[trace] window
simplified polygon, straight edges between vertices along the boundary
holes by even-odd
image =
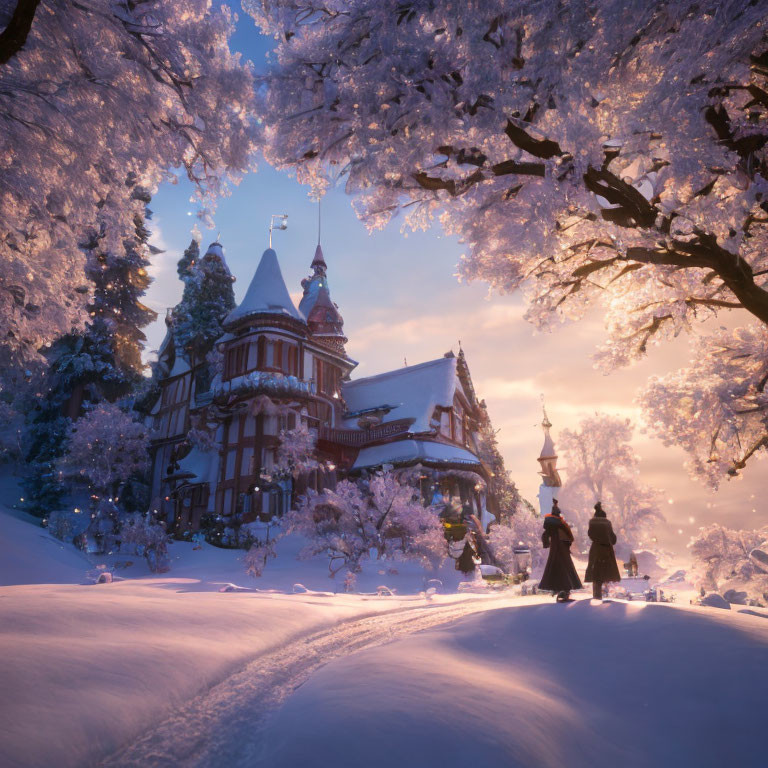
[[[226,353],[226,365],[225,363],[226,378],[232,378],[241,375],[246,372],[248,351],[249,344],[240,344],[230,348]]]
[[[453,438],[456,442],[463,443],[464,441],[463,416],[461,408],[455,405],[453,413],[453,425],[454,431]]]
[[[314,375],[317,389],[320,393],[333,396],[337,394],[339,390],[339,383],[340,377],[339,370],[334,366],[315,357]]]
[[[448,438],[452,438],[451,429],[451,412],[447,410],[440,411],[440,431],[442,435]]]
[[[227,454],[226,467],[226,471],[225,480],[232,480],[235,476],[235,467],[237,451],[235,450],[230,450]]]
[[[251,446],[245,446],[242,450],[241,468],[240,475],[243,476],[249,476],[255,474],[256,469],[255,469],[253,461],[254,457],[254,448]]]

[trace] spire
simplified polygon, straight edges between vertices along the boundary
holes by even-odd
[[[340,352],[344,353],[344,344],[348,341],[343,332],[343,320],[336,306],[331,300],[327,285],[319,288],[317,298],[307,317],[307,323],[311,334],[318,341],[327,345]]]
[[[557,456],[554,443],[550,433],[552,425],[547,414],[542,398],[543,419],[541,425],[544,432],[544,443],[539,457],[541,481],[538,496],[541,514],[546,515],[551,511],[553,502],[557,497],[562,483],[557,467]]]
[[[242,301],[227,317],[224,322],[225,328],[234,324],[252,315],[267,313],[288,316],[304,323],[304,318],[300,311],[296,309],[286,287],[280,268],[276,252],[269,247],[263,254],[252,280]]]
[[[324,288],[329,289],[327,277],[326,273],[327,267],[320,242],[318,242],[311,265],[312,274],[305,278],[301,283],[303,290],[303,295],[299,305],[299,308],[303,315],[308,318],[319,296],[320,290]]]
[[[316,275],[320,274],[325,275],[327,267],[321,245],[318,241],[311,267]]]
[[[545,459],[557,458],[555,450],[555,446],[552,438],[550,432],[552,425],[548,418],[545,406],[542,404],[543,414],[543,420],[541,424],[545,435],[544,443],[538,460]]]

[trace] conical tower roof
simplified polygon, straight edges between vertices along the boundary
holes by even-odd
[[[311,266],[312,274],[308,277],[302,280],[303,295],[299,304],[299,309],[304,316],[308,318],[319,296],[322,289],[328,290],[327,267],[321,245],[318,243]]]
[[[318,242],[313,260],[311,266],[311,268],[317,272],[318,271],[322,270],[324,273],[327,268],[327,265],[324,259],[324,255],[320,243]]]
[[[550,431],[552,425],[548,418],[545,407],[544,407],[542,426],[545,435],[544,442],[540,455],[539,460],[557,458],[555,447]]]
[[[251,316],[266,313],[288,316],[304,323],[304,317],[296,307],[291,299],[283,278],[275,251],[270,247],[263,254],[254,276],[242,301],[225,319],[224,326],[228,327]]]

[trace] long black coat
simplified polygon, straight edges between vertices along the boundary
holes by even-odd
[[[604,517],[593,517],[589,522],[588,535],[592,542],[590,549],[588,564],[585,576],[585,582],[617,582],[621,579],[613,547],[617,539],[609,520]]]
[[[549,556],[539,586],[540,590],[556,592],[573,590],[582,588],[582,584],[579,578],[572,561],[570,551],[570,545],[573,541],[573,535],[569,527],[562,518],[556,515],[549,514],[544,517],[544,530],[542,536],[543,547],[549,548]]]

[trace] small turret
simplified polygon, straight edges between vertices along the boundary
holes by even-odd
[[[307,318],[307,323],[311,336],[317,341],[330,347],[339,352],[344,353],[344,346],[347,340],[343,332],[343,320],[336,305],[331,301],[328,288],[324,286],[319,289],[317,298]]]
[[[321,245],[318,243],[311,266],[312,274],[300,282],[303,290],[303,295],[299,305],[299,309],[305,317],[308,317],[318,299],[321,289],[328,291],[327,267]]]
[[[538,495],[541,515],[545,515],[551,512],[553,500],[557,498],[562,482],[557,467],[557,456],[554,443],[550,431],[552,425],[547,415],[546,410],[543,406],[543,420],[541,425],[544,432],[544,441],[538,461],[541,468],[540,474],[542,479]]]
[[[284,317],[304,323],[304,315],[297,310],[291,299],[283,279],[276,253],[272,248],[268,248],[263,254],[252,280],[241,303],[224,319],[224,328],[229,329],[253,316],[270,314]]]

